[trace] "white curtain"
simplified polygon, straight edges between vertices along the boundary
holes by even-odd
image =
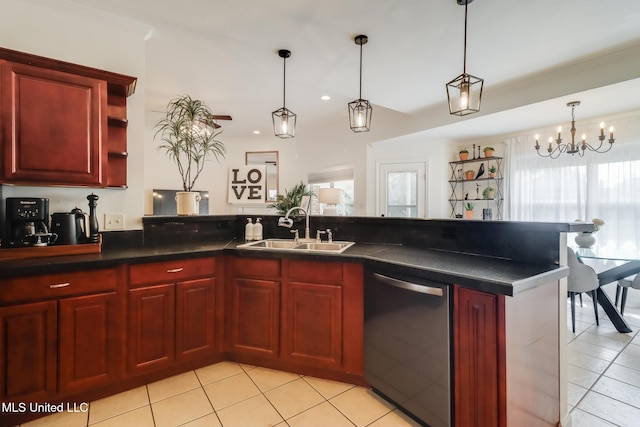
[[[556,159],[539,157],[534,149],[535,135],[519,136],[505,141],[505,218],[509,220],[565,222],[578,219],[590,221],[594,218],[604,219],[605,224],[596,235],[599,246],[635,250],[640,247],[640,115],[615,120],[616,141],[609,152],[601,154],[587,151],[584,157],[564,153]],[[587,142],[596,145],[600,131],[597,123],[576,126],[578,132],[587,134]],[[547,137],[540,137],[541,152],[546,153]],[[565,130],[562,142],[570,141],[570,133]]]

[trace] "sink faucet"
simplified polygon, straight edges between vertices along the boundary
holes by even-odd
[[[306,217],[305,235],[305,239],[309,239],[310,232],[309,223],[309,213],[303,208],[298,206],[290,209],[286,212],[285,217],[280,217],[278,221],[278,225],[284,227],[291,228],[293,224],[293,220],[288,217],[293,211],[298,210],[303,211]]]

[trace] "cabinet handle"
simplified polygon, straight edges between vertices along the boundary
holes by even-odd
[[[183,271],[183,268],[181,267],[178,268],[170,269],[167,270],[167,273],[177,273]]]
[[[70,286],[70,282],[65,282],[67,283],[52,284],[48,286],[52,289],[66,287],[69,286]]]

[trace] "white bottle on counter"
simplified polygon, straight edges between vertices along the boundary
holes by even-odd
[[[253,227],[253,239],[256,240],[262,240],[263,238],[263,226],[261,222],[261,218],[257,218],[256,221],[255,225]]]
[[[245,241],[249,241],[253,240],[254,234],[254,229],[255,225],[252,223],[252,219],[251,218],[247,218],[247,223],[245,227]]]

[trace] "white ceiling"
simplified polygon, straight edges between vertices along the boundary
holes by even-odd
[[[231,114],[235,120],[222,123],[226,137],[250,138],[254,129],[272,137],[270,112],[282,106],[282,60],[276,52],[283,47],[293,52],[287,63],[287,107],[298,114],[297,138],[337,138],[350,136],[346,103],[358,98],[359,48],[352,39],[359,34],[367,34],[370,42],[363,47],[363,97],[374,104],[372,131],[365,136],[368,143],[417,132],[452,139],[501,134],[570,120],[566,102],[577,98],[583,102],[576,112],[578,119],[640,108],[640,55],[634,55],[640,47],[640,0],[535,0],[531,1],[477,0],[469,5],[467,72],[486,79],[481,113],[461,118],[447,115],[445,83],[462,73],[464,7],[451,0],[236,0],[232,1],[200,0],[163,1],[153,0],[65,0],[70,3],[150,28],[147,44],[146,104],[148,124],[154,123],[170,98],[185,92],[208,103],[217,114]],[[331,95],[331,101],[320,101],[320,95]]]

